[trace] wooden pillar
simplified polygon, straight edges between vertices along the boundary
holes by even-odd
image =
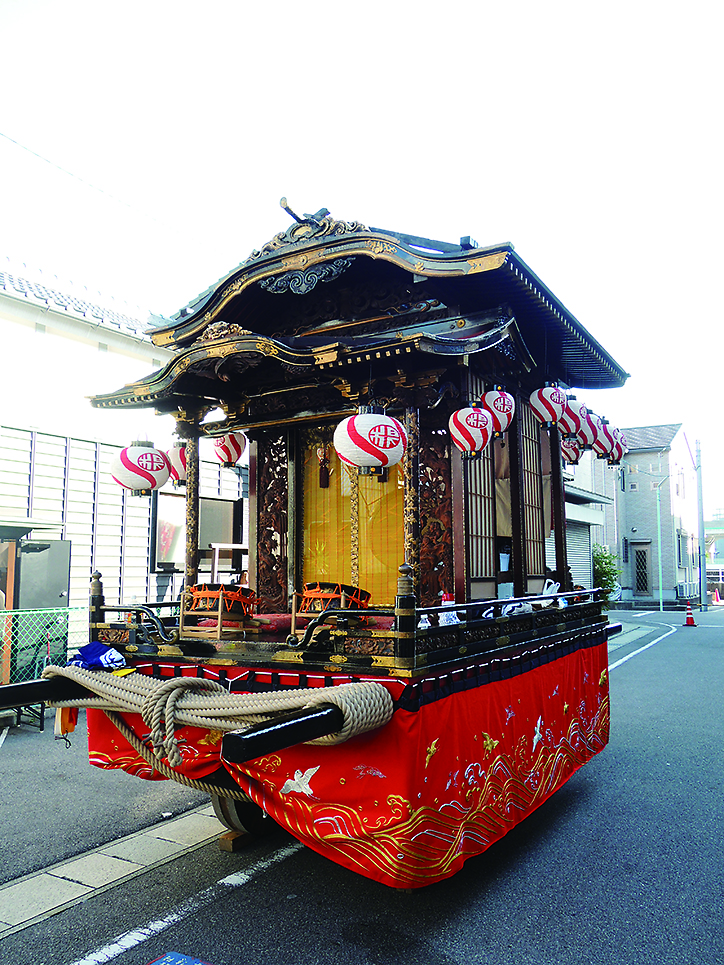
[[[257,549],[258,529],[258,506],[257,479],[259,448],[258,441],[250,436],[249,443],[249,521],[248,544],[248,581],[251,588],[256,590],[258,585],[257,565],[258,559]]]
[[[186,484],[186,546],[184,586],[186,590],[198,583],[198,551],[199,529],[199,487],[200,483],[199,446],[198,436],[194,434],[188,437],[185,442],[186,446],[187,477]]]
[[[293,605],[297,588],[301,585],[301,535],[298,524],[302,517],[302,471],[304,454],[302,448],[299,433],[291,428],[287,434],[287,451],[288,455],[287,470],[288,503],[287,516],[289,523],[287,533],[287,598]]]
[[[572,588],[567,585],[568,574],[566,534],[565,501],[562,460],[559,431],[554,427],[549,427],[548,432],[550,448],[551,470],[551,494],[556,566],[555,580],[560,584],[561,590],[568,590]]]
[[[420,573],[419,528],[419,416],[417,408],[408,407],[405,412],[405,429],[407,436],[407,445],[403,461],[404,477],[404,538],[405,560],[412,568],[412,576],[415,596],[419,598]]]
[[[465,537],[468,526],[468,515],[466,511],[466,500],[468,492],[468,462],[462,458],[458,449],[451,444],[451,463],[453,551],[454,588],[455,600],[459,602],[467,601],[470,597],[470,591],[468,577],[469,570],[468,549],[469,540]]]
[[[395,657],[401,661],[401,665],[410,668],[414,666],[415,656],[416,600],[414,593],[414,574],[411,566],[407,563],[403,563],[399,568],[397,591],[395,602],[395,621],[394,625],[395,639]]]
[[[104,603],[104,592],[101,580],[102,573],[95,571],[91,575],[89,610],[89,642],[94,642],[97,638],[97,625],[105,622]]]
[[[509,451],[511,500],[513,567],[514,597],[521,597],[527,593],[528,574],[527,567],[524,485],[522,466],[523,439],[522,434],[522,420],[517,414],[507,434]],[[520,411],[520,398],[516,402],[516,408]]]

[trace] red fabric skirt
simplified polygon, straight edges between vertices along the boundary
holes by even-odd
[[[420,888],[458,872],[467,858],[479,854],[525,818],[607,743],[609,731],[608,648],[603,642],[501,680],[456,688],[453,675],[434,676],[417,688],[420,698],[411,710],[404,680],[374,678],[389,688],[398,705],[391,721],[383,728],[334,746],[298,745],[238,766],[220,759],[221,733],[183,727],[177,731],[185,763],[178,770],[192,778],[205,778],[222,764],[254,801],[305,845],[352,870],[393,887]],[[121,768],[142,778],[155,779],[159,775],[133,750],[102,712],[88,710],[90,762],[104,768]],[[141,737],[146,730],[139,716],[128,715],[127,721]],[[324,686],[324,677],[308,675],[307,686]],[[251,673],[243,668],[229,668],[229,675]],[[336,674],[335,685],[350,679]],[[219,668],[207,667],[209,677]]]

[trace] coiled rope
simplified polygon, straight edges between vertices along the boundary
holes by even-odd
[[[122,676],[102,671],[91,671],[72,666],[65,667],[47,666],[42,674],[43,679],[60,676],[77,682],[95,695],[75,699],[47,702],[54,707],[84,707],[104,710],[117,727],[123,721],[117,716],[123,712],[140,714],[150,733],[153,756],[149,762],[157,766],[165,756],[171,768],[179,767],[183,762],[175,733],[177,726],[190,726],[225,732],[243,729],[283,713],[333,703],[343,712],[344,724],[338,732],[312,740],[310,744],[338,744],[358,735],[382,726],[390,720],[394,709],[391,695],[383,685],[372,681],[344,684],[337,687],[269,692],[258,694],[232,694],[218,682],[206,678],[176,677],[159,680],[136,672]],[[140,754],[139,743],[150,756],[147,746],[137,738],[132,744]],[[121,730],[126,737],[134,732],[126,726]]]

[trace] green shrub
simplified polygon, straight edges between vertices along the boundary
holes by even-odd
[[[617,555],[599,544],[594,544],[592,551],[593,565],[593,574],[594,586],[602,588],[606,592],[604,605],[609,607],[608,598],[610,592],[620,588],[618,579],[622,572]]]

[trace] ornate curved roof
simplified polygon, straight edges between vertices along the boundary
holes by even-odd
[[[454,245],[335,220],[325,210],[298,218],[286,229],[178,313],[173,319],[160,320],[150,333],[155,344],[178,350],[169,365],[147,379],[92,401],[97,406],[154,405],[163,409],[183,408],[193,400],[215,400],[241,411],[250,392],[280,392],[302,381],[312,386],[337,385],[348,374],[375,365],[388,378],[404,381],[403,370],[442,371],[458,357],[485,357],[483,368],[496,378],[506,371],[529,372],[534,382],[553,381],[582,388],[609,388],[623,385],[628,374],[567,310],[507,244],[481,248],[466,238]],[[344,392],[331,402],[327,392],[328,405],[342,404]]]

